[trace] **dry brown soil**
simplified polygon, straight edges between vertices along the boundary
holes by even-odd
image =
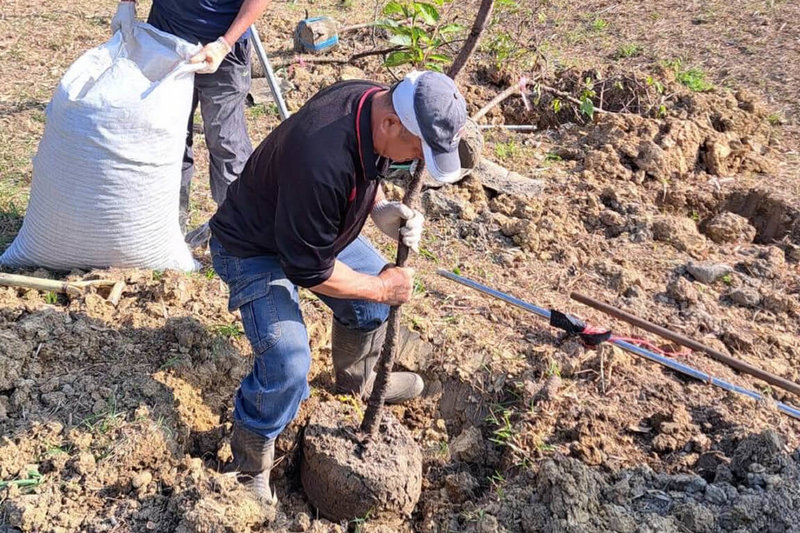
[[[792,532],[800,529],[798,422],[776,411],[773,398],[800,408],[800,399],[697,354],[679,356],[681,361],[770,398],[759,403],[682,376],[609,346],[592,351],[531,315],[437,277],[435,269],[453,270],[541,306],[568,311],[627,335],[647,335],[569,300],[570,290],[597,297],[791,380],[800,381],[800,231],[798,109],[799,3],[788,1],[554,2],[503,2],[479,52],[460,82],[473,112],[523,74],[548,87],[529,99],[530,110],[517,95],[490,112],[482,123],[536,124],[536,133],[487,132],[484,156],[540,184],[538,194],[523,196],[477,173],[454,186],[425,192],[427,230],[414,265],[419,271],[416,298],[404,308],[404,323],[419,334],[430,349],[405,351],[399,364],[426,377],[425,397],[393,412],[423,449],[422,499],[409,518],[371,517],[336,525],[316,515],[300,485],[299,440],[303,425],[321,402],[354,402],[331,394],[330,313],[313,295],[304,292],[302,304],[312,343],[312,396],[279,442],[274,477],[280,506],[262,509],[235,481],[216,472],[229,458],[231,399],[252,358],[238,316],[227,313],[227,290],[201,253],[202,273],[116,271],[91,273],[128,282],[119,306],[110,305],[103,290],[72,299],[0,287],[0,482],[15,481],[0,491],[0,531],[444,531]],[[44,109],[62,72],[80,53],[106,39],[113,3],[4,0],[0,23],[0,250],[12,240],[24,215],[33,156],[45,122]],[[375,56],[347,64],[324,64],[294,59],[290,34],[306,9],[350,23],[370,20],[377,5],[368,1],[275,2],[258,25],[285,86],[289,106],[294,110],[318,89],[341,78],[393,79]],[[200,223],[213,212],[200,136],[193,223]],[[251,137],[258,143],[278,121],[271,103],[258,100],[247,112]],[[381,36],[365,29],[344,39],[336,58],[382,46]],[[566,97],[581,98],[588,85],[602,109],[589,121]],[[446,13],[449,20],[469,21],[477,2],[460,2]],[[695,93],[680,80],[702,72],[714,89]],[[366,231],[390,258],[395,249],[369,224]],[[391,196],[402,195],[403,175],[386,185]]]

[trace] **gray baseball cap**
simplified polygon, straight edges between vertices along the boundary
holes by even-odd
[[[422,140],[423,152],[428,172],[439,182],[452,183],[461,177],[461,163],[459,155],[459,143],[467,118],[466,103],[452,79],[441,73],[430,71],[412,71],[395,87],[392,97],[395,111],[405,128]]]

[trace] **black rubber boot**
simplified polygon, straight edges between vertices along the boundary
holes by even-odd
[[[254,492],[259,501],[267,505],[274,505],[278,502],[269,484],[269,479],[274,459],[274,439],[268,440],[234,423],[234,427],[230,443],[234,460],[228,471],[236,473],[239,480]]]
[[[357,394],[364,400],[370,395],[375,378],[374,368],[383,346],[387,327],[386,323],[371,331],[350,330],[334,319],[332,331],[332,355],[335,372],[337,392]],[[423,392],[424,382],[420,376],[411,372],[391,372],[385,402],[390,403],[401,403],[419,396]]]

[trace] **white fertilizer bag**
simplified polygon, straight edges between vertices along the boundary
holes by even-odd
[[[62,79],[46,112],[46,127],[33,162],[33,175],[29,203],[21,230],[13,243],[0,258],[0,264],[11,267],[44,267],[54,270],[124,267],[193,270],[197,267],[179,229],[179,194],[182,159],[192,98],[194,72],[202,65],[190,65],[184,61],[199,47],[144,24],[137,24],[131,37],[126,40],[119,31],[106,43],[87,52],[70,67]]]

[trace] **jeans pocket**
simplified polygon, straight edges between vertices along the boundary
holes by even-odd
[[[281,329],[278,314],[270,289],[270,275],[259,276],[259,277],[246,279],[239,282],[231,288],[230,305],[231,310],[239,309],[241,314],[245,332],[257,356],[270,349],[281,339]]]

